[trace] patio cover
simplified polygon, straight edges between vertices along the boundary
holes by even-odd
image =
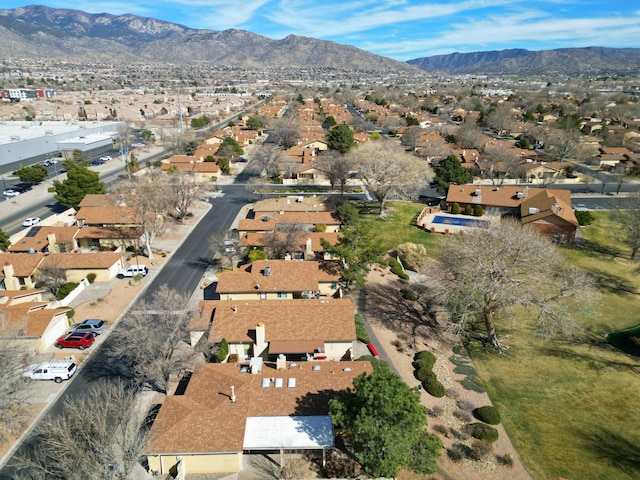
[[[246,421],[243,450],[311,449],[334,448],[334,435],[332,422],[329,416],[271,416],[269,417],[247,417]]]

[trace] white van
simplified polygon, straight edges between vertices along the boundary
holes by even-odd
[[[24,370],[23,375],[26,377],[37,380],[53,380],[57,383],[61,383],[63,380],[67,380],[73,376],[77,369],[76,365],[73,360],[68,359],[66,360],[54,360],[32,365]]]
[[[145,277],[148,273],[148,267],[145,265],[132,265],[128,267],[119,271],[116,277],[120,279],[127,277],[133,277],[139,274]]]

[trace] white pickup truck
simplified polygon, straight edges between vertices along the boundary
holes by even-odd
[[[67,380],[73,376],[77,369],[75,362],[69,359],[64,359],[62,360],[52,360],[37,364],[32,365],[26,368],[23,373],[23,376],[36,380],[53,380],[57,383],[61,383],[63,380]]]

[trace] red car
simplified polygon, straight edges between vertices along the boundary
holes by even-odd
[[[58,338],[55,344],[56,347],[61,348],[78,348],[79,350],[83,350],[93,344],[95,340],[94,334],[86,332],[88,333],[74,333],[66,334]]]

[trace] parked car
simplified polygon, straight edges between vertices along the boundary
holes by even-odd
[[[37,364],[34,364],[26,368],[23,372],[23,376],[31,379],[40,380],[53,380],[57,383],[61,383],[63,380],[67,380],[73,376],[77,369],[76,365],[73,360],[62,359],[58,360],[52,360]]]
[[[110,160],[112,160],[112,156],[107,155],[107,156],[100,157],[99,161],[100,159],[102,162],[106,162]]]
[[[7,189],[3,191],[3,196],[8,197],[14,197],[20,195],[20,192],[14,189]]]
[[[83,350],[93,344],[95,340],[95,336],[91,333],[69,333],[71,334],[66,334],[60,337],[56,340],[55,345],[58,348],[76,348],[80,350]]]
[[[87,319],[81,322],[73,324],[66,333],[90,333],[94,335],[100,335],[105,331],[106,327],[106,323],[104,320],[96,319]]]
[[[59,162],[55,159],[47,159],[41,164],[46,167],[57,164]]]
[[[148,267],[145,265],[133,265],[119,271],[116,277],[120,279],[127,277],[133,277],[139,274],[139,275],[146,276],[148,273]]]
[[[38,217],[29,217],[24,220],[22,224],[25,227],[29,227],[35,225],[41,221],[42,220]]]
[[[21,193],[23,193],[32,189],[33,187],[31,184],[27,183],[20,183],[13,186],[13,189]]]

